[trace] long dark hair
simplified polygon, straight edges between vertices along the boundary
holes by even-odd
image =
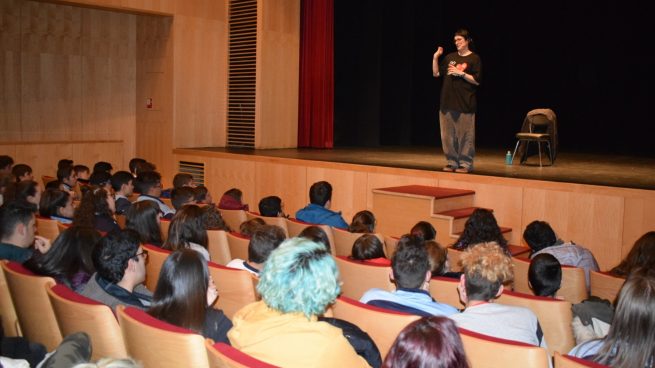
[[[650,231],[641,236],[635,243],[625,259],[617,266],[612,269],[610,273],[616,276],[622,277],[626,277],[631,273],[633,269],[640,268],[655,268],[655,231]]]
[[[126,212],[126,228],[135,230],[139,234],[141,242],[144,244],[150,244],[158,246],[162,246],[163,241],[161,234],[160,222],[158,220],[159,214],[160,212],[159,207],[154,201],[142,201],[131,204]]]
[[[190,243],[196,243],[207,249],[208,243],[208,237],[202,209],[196,205],[188,205],[177,211],[170,224],[167,240],[162,248],[174,251],[181,249],[188,248]]]
[[[434,316],[430,317],[424,317],[407,325],[399,334],[386,357],[382,366],[384,368],[468,368],[469,366],[458,331],[454,322],[448,318]]]
[[[47,189],[42,195],[39,207],[39,214],[44,217],[49,218],[52,216],[61,216],[58,211],[60,207],[61,208],[66,207],[68,201],[70,197],[70,193],[57,189]]]
[[[163,321],[201,333],[202,333],[207,307],[207,293],[209,278],[206,262],[198,252],[188,249],[181,249],[168,256],[161,269],[157,285],[153,297],[152,307],[147,312],[152,316]]]
[[[376,220],[373,213],[367,210],[364,210],[359,212],[354,215],[351,223],[348,228],[348,232],[359,233],[375,233]]]
[[[83,197],[78,208],[75,212],[73,223],[80,226],[93,227],[95,226],[95,215],[102,215],[111,217],[113,214],[107,202],[108,192],[104,189],[98,187],[98,188],[88,190]]]
[[[468,246],[480,243],[496,242],[507,254],[507,241],[503,236],[495,218],[492,212],[488,210],[479,208],[475,210],[466,222],[464,230],[454,245],[453,248],[461,250],[468,248]]]
[[[96,230],[91,227],[84,227],[75,225],[70,227],[59,234],[49,251],[41,256],[34,258],[25,263],[25,266],[36,274],[53,277],[59,280],[68,281],[78,272],[81,271],[91,274],[95,272],[92,255],[95,246],[101,238],[100,234]]]

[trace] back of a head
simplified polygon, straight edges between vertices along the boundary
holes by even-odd
[[[185,173],[179,173],[174,176],[173,181],[173,188],[180,188],[188,186],[191,186],[193,183],[193,177],[191,174]]]
[[[332,194],[332,187],[330,183],[326,181],[320,181],[313,184],[310,188],[310,203],[315,204],[321,206],[325,206],[326,203],[331,200]]]
[[[426,274],[430,269],[427,252],[421,239],[411,235],[403,235],[398,242],[396,250],[392,258],[392,268],[395,281],[397,288],[408,288],[413,289],[421,287],[425,281]]]
[[[69,178],[74,171],[73,172],[73,168],[70,164],[66,166],[60,167],[57,171],[57,179],[61,182],[65,181],[64,180]]]
[[[248,260],[255,263],[262,264],[267,260],[271,252],[275,250],[286,238],[283,229],[274,225],[262,225],[255,230],[250,239],[248,250]]]
[[[447,317],[433,316],[431,317],[424,317],[407,325],[399,334],[384,360],[382,368],[468,368],[469,366],[460,335],[454,322]]]
[[[421,238],[426,241],[434,240],[437,234],[436,230],[432,224],[426,221],[420,221],[412,227],[409,234],[417,236]]]
[[[177,211],[171,222],[169,229],[168,237],[164,247],[170,250],[176,250],[188,247],[188,243],[194,243],[206,248],[208,244],[208,237],[202,209],[196,205],[187,205]]]
[[[92,256],[95,247],[101,238],[100,234],[93,228],[77,226],[73,225],[60,233],[54,241],[49,251],[40,257],[36,258],[34,262],[28,261],[25,265],[36,273],[51,276],[71,278],[80,271],[83,271],[90,274],[95,271]]]
[[[258,208],[261,216],[270,217],[277,217],[280,212],[282,212],[281,205],[282,202],[280,197],[276,196],[267,196],[269,197],[262,198],[258,204]]]
[[[32,180],[26,180],[20,182],[12,183],[6,187],[3,197],[3,200],[7,202],[12,201],[20,202],[24,205],[29,206],[30,204],[35,205],[35,203],[30,202],[27,197],[33,197],[32,200],[41,199],[36,197],[40,190],[38,183]],[[36,212],[36,205],[34,209]]]
[[[241,190],[237,188],[232,188],[228,190],[223,194],[223,195],[231,198],[239,202],[243,201],[242,200],[243,194]]]
[[[145,171],[139,173],[136,180],[135,185],[139,192],[143,194],[147,194],[151,189],[156,187],[161,184],[161,176],[158,172],[154,171]]]
[[[98,172],[106,172],[110,174],[111,176],[111,171],[113,170],[113,166],[108,162],[100,161],[96,163],[95,162],[93,169],[93,173]]]
[[[363,210],[365,211],[360,211],[354,215],[351,223],[349,226],[348,231],[355,233],[375,233],[376,221],[374,214],[367,210]]]
[[[430,265],[430,269],[433,277],[441,275],[448,271],[447,256],[447,249],[440,246],[437,242],[433,241],[426,241],[425,245]]]
[[[524,239],[534,253],[555,244],[557,240],[557,238],[551,226],[546,221],[533,221],[525,228],[523,235]]]
[[[156,171],[156,167],[153,163],[145,161],[141,162],[138,162],[135,167],[135,173],[137,176],[143,172]]]
[[[74,167],[73,165],[73,170],[78,177],[85,173],[90,173],[90,169],[87,166],[83,165],[75,165]]]
[[[561,286],[562,276],[562,270],[560,262],[553,255],[546,253],[535,256],[531,261],[528,272],[528,279],[534,294],[538,296],[543,296],[554,297]]]
[[[67,167],[72,167],[74,162],[73,160],[67,159],[62,159],[58,161],[57,168],[58,170]]]
[[[511,259],[497,243],[482,243],[472,245],[461,255],[460,260],[466,280],[465,285],[468,300],[485,301],[489,301],[495,298],[501,286],[513,280],[513,265]]]
[[[111,176],[110,180],[113,190],[117,192],[120,191],[123,185],[129,185],[129,181],[134,181],[134,178],[129,172],[125,171],[118,171]]]
[[[181,209],[184,205],[191,204],[195,204],[195,199],[196,193],[194,188],[188,187],[180,187],[178,188],[174,188],[171,193],[171,200],[173,207],[177,210]]]
[[[486,209],[478,208],[471,215],[466,222],[464,230],[455,244],[455,248],[460,249],[464,249],[474,244],[488,242],[495,242],[505,249],[507,245],[507,241],[503,236],[500,228],[498,225],[495,217],[491,211]]]
[[[245,236],[250,237],[251,237],[258,228],[266,224],[261,218],[257,218],[255,217],[240,224],[239,231],[239,233]]]
[[[27,227],[29,223],[34,217],[34,211],[30,208],[15,202],[11,202],[0,207],[0,240],[6,239],[12,236],[15,232],[19,223]]]
[[[0,155],[0,171],[7,171],[4,173],[10,173],[11,171],[11,167],[14,163],[14,161],[12,157],[7,155]]]
[[[139,158],[132,158],[129,162],[128,167],[129,165],[129,169],[132,174],[136,174],[137,172],[137,166],[142,163],[145,163],[146,161],[145,159]]]
[[[111,233],[102,238],[93,251],[93,262],[97,272],[101,277],[113,283],[117,283],[123,279],[128,264],[128,260],[136,256],[140,243],[139,235],[134,230],[126,229],[125,230],[117,231]]]
[[[320,244],[324,245],[328,252],[331,252],[331,248],[329,238],[326,232],[322,228],[318,226],[313,225],[305,228],[298,236],[311,240]]]
[[[11,172],[15,177],[17,182],[21,180],[21,178],[32,173],[32,168],[29,166],[25,164],[16,164],[18,165],[14,165]]]
[[[623,261],[616,267],[610,271],[613,275],[621,277],[626,277],[634,270],[640,268],[646,268],[655,269],[655,231],[650,231],[641,236],[635,243]]]
[[[103,187],[109,184],[111,185],[111,176],[110,172],[106,171],[94,171],[89,178],[89,184],[96,186]]]
[[[70,195],[66,192],[59,189],[48,189],[42,194],[39,206],[39,214],[44,217],[48,218],[52,216],[59,216],[57,209],[60,208],[65,207],[69,199]]]
[[[99,187],[88,190],[84,195],[78,207],[75,211],[74,219],[74,223],[82,226],[95,227],[95,217],[101,215],[111,217],[113,213],[107,201],[109,194],[105,189]]]
[[[335,261],[323,245],[304,238],[293,238],[285,241],[270,255],[260,276],[257,289],[266,305],[271,308],[284,313],[303,313],[308,319],[312,316],[320,315],[324,313],[327,306],[334,301],[340,292],[339,277]]]
[[[231,231],[230,227],[226,224],[219,210],[215,205],[211,204],[206,206],[201,207],[203,211],[204,220],[208,230],[223,230],[229,232]]]
[[[159,207],[155,202],[149,201],[140,201],[132,204],[126,211],[126,228],[134,230],[140,235],[141,242],[145,244],[151,244],[161,246],[162,242],[160,224],[158,220],[160,213]]]
[[[356,239],[353,245],[351,252],[351,257],[356,260],[364,260],[380,258],[385,258],[384,249],[382,242],[380,241],[378,237],[372,234],[365,234]]]

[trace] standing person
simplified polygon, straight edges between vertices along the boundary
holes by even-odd
[[[475,114],[477,105],[476,98],[476,91],[481,79],[481,61],[479,56],[470,50],[473,40],[466,29],[460,29],[455,32],[454,41],[457,51],[446,55],[440,64],[439,58],[443,53],[443,49],[440,45],[433,56],[432,68],[434,77],[444,76],[441,94],[439,116],[442,145],[448,163],[442,170],[449,172],[470,173],[473,169],[473,162],[475,154]]]

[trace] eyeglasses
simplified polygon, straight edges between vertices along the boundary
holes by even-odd
[[[144,249],[141,249],[143,250],[139,253],[135,254],[135,256],[131,258],[138,258],[139,256],[143,256],[144,259],[147,259],[148,257],[148,251]]]

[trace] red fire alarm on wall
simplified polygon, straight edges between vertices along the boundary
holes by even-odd
[[[153,102],[152,98],[147,98],[146,101],[146,108],[148,109],[152,109],[153,107]]]

